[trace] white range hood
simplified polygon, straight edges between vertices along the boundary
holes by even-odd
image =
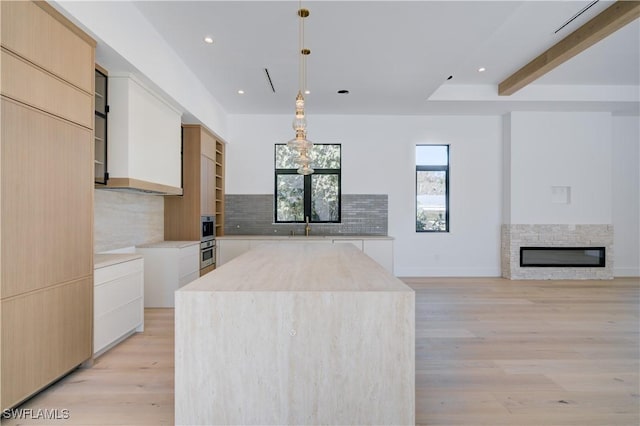
[[[181,195],[181,113],[132,75],[110,76],[108,82],[108,95],[109,105],[107,154],[109,178],[104,189],[122,190],[159,195]]]

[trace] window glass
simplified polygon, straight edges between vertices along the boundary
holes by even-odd
[[[334,174],[319,175],[312,175],[311,179],[312,185],[312,192],[311,196],[312,202],[312,221],[336,222],[339,218],[338,187],[339,181],[338,176]]]
[[[416,150],[416,232],[449,232],[449,145],[417,145]]]
[[[288,174],[286,175],[278,175],[276,180],[277,190],[277,196],[276,207],[278,220],[287,222],[304,220],[304,176],[296,174]]]
[[[340,222],[341,203],[340,199],[341,165],[341,144],[314,144],[311,154],[311,165],[315,172],[310,175],[305,176],[297,174],[298,165],[297,160],[297,152],[284,144],[275,144],[275,222],[304,222],[307,216],[313,222]]]

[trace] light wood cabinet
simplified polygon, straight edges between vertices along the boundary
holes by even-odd
[[[92,353],[93,303],[93,80],[95,42],[45,2],[1,1],[0,6],[2,57],[1,87],[0,207],[0,409],[13,407],[90,358]]]
[[[165,240],[200,240],[201,215],[216,216],[216,235],[222,235],[224,227],[224,143],[216,136],[200,125],[183,125],[183,196],[165,196]]]
[[[5,96],[33,106],[39,109],[51,112],[60,117],[88,128],[92,128],[93,114],[89,112],[92,108],[93,102],[91,95],[76,87],[39,68],[35,67],[24,59],[3,48],[0,59],[2,79],[2,85],[0,91]]]
[[[27,398],[35,392],[73,369],[91,356],[92,338],[92,276],[68,283],[51,287],[35,292],[4,299],[0,303],[2,319],[2,343],[1,347],[2,365],[2,408],[7,408]]]
[[[2,46],[26,59],[40,68],[44,69],[93,96],[94,86],[94,61],[95,41],[70,22],[61,14],[44,1],[1,1],[2,24],[0,28],[0,38]]]

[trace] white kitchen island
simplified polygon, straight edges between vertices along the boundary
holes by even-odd
[[[415,298],[412,290],[351,244],[300,244],[264,245],[246,253],[180,289],[176,293],[175,328],[175,421],[177,425],[259,425],[290,425],[315,424],[350,425],[415,424]]]

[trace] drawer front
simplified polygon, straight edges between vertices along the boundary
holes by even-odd
[[[94,270],[94,281],[96,286],[111,281],[137,273],[143,273],[144,267],[143,258],[129,261],[116,264]]]
[[[87,93],[26,62],[22,59],[7,51],[3,48],[0,61],[1,67],[0,77],[1,75],[0,92],[4,95],[55,115],[69,120],[88,128],[93,128],[93,98]]]
[[[116,340],[133,330],[141,324],[143,320],[142,316],[143,314],[142,299],[136,299],[108,313],[96,319],[94,323],[94,353],[97,353]]]
[[[41,7],[30,1],[0,1],[1,13],[0,38],[2,45],[30,61],[82,89],[93,96],[94,78],[94,50],[95,42],[46,3]]]
[[[1,301],[2,341],[0,345],[2,386],[1,403],[2,407],[10,407],[47,385],[91,357],[91,299],[92,281],[90,276],[70,283]]]
[[[192,274],[199,271],[200,259],[199,260],[200,254],[199,246],[192,246],[180,250],[180,255],[178,268],[178,272],[179,278]]]
[[[143,297],[143,272],[136,272],[131,275],[125,276],[95,287],[94,292],[94,316],[96,319],[113,311],[135,299]]]

